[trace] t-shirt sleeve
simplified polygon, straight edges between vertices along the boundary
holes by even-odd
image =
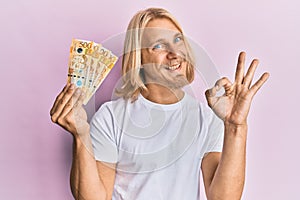
[[[118,159],[118,155],[117,146],[114,128],[114,117],[111,111],[110,112],[109,103],[104,103],[95,114],[92,119],[90,123],[90,132],[95,159],[99,161],[102,161],[110,163],[116,163]]]
[[[212,110],[212,109],[207,106],[205,106],[203,111],[204,115],[205,127],[206,132],[205,136],[205,140],[203,148],[203,158],[207,153],[212,152],[222,152],[224,137],[224,124],[222,120],[218,117],[216,115]]]

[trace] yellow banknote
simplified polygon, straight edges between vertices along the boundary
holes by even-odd
[[[85,91],[86,95],[84,100],[84,104],[86,104],[99,87],[105,78],[118,60],[118,57],[113,54],[112,52],[105,48],[100,44],[98,44],[92,41],[85,40],[73,39],[70,50],[68,76],[68,82],[76,85],[74,86],[81,88]]]

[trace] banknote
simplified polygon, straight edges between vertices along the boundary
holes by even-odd
[[[77,39],[73,39],[70,49],[70,53],[68,67],[68,83],[73,83],[77,87],[82,88],[85,92],[84,106],[89,101],[96,91],[100,86],[111,70],[114,66],[118,59],[112,52],[101,45],[96,43],[92,41]]]

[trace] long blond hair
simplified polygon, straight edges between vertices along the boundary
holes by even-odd
[[[183,30],[177,21],[167,10],[160,8],[150,8],[140,11],[134,15],[129,24],[127,30],[125,38],[123,55],[122,66],[123,83],[121,89],[117,90],[116,94],[126,99],[132,98],[133,102],[137,97],[141,90],[147,90],[146,86],[145,86],[141,72],[141,59],[142,61],[141,53],[142,31],[147,25],[151,20],[159,18],[166,18],[173,22],[173,23],[183,35]],[[188,62],[186,74],[188,82],[191,83],[194,79],[194,59],[192,51],[190,46],[185,39],[185,45],[187,49],[187,60]]]

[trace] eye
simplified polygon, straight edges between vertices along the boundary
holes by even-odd
[[[154,45],[153,49],[162,49],[163,47],[163,45],[161,44],[157,44],[155,45]]]
[[[178,43],[178,42],[182,41],[182,37],[180,36],[179,36],[174,39],[174,43]]]
[[[160,51],[165,50],[166,50],[168,45],[163,43],[157,43],[159,44],[155,44],[153,47],[153,50],[162,50]]]

